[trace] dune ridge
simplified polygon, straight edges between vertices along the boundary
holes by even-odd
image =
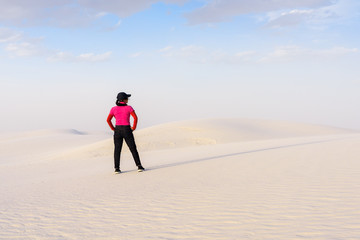
[[[195,145],[206,145],[245,141],[295,137],[311,136],[337,134],[357,133],[353,130],[317,125],[282,121],[250,119],[204,119],[200,120],[196,120],[168,123],[143,129],[135,133],[140,146],[143,150],[171,147],[183,147]]]
[[[138,130],[134,132],[138,149],[142,152],[171,149],[210,145],[224,144],[238,142],[258,141],[263,140],[288,138],[305,137],[346,134],[355,134],[360,132],[354,130],[318,125],[300,123],[296,123],[285,121],[242,119],[202,119],[200,120],[195,120],[174,122],[162,124]],[[78,156],[85,155],[89,157],[93,155],[96,156],[108,156],[112,155],[113,149],[113,141],[111,136],[110,138],[78,148],[70,153]],[[123,150],[126,154],[129,152],[128,148],[124,146]]]

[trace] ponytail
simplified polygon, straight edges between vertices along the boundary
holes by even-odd
[[[118,106],[127,106],[127,104],[125,103],[121,103],[118,99],[116,102],[117,107]]]

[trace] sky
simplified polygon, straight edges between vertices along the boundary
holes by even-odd
[[[46,129],[76,129],[80,131],[109,131],[106,121],[110,108],[114,106],[117,93],[123,91],[132,94],[129,102],[139,117],[139,129],[166,122],[208,118],[249,118],[293,121],[347,128],[360,129],[360,0],[205,0],[101,0],[31,0],[0,0],[0,107],[1,117],[0,132]]]

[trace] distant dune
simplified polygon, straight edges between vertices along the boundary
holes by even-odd
[[[244,119],[204,119],[200,120],[183,121],[162,124],[134,131],[137,145],[140,151],[147,151],[160,150],[189,147],[230,143],[272,139],[319,136],[358,133],[353,130],[317,125],[279,121],[264,120]],[[110,156],[113,151],[113,141],[111,137],[109,139],[78,149],[77,154],[81,154],[101,156]],[[124,144],[124,152],[128,152],[128,148]]]
[[[159,125],[140,130],[135,134],[139,143],[139,147],[145,150],[170,148],[175,147],[186,147],[196,145],[206,145],[245,141],[259,140],[279,138],[299,137],[338,134],[346,134],[356,132],[352,130],[316,125],[297,123],[282,121],[261,120],[249,119],[206,119],[202,120],[184,121],[164,124]]]

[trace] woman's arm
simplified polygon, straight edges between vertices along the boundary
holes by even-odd
[[[111,129],[114,131],[115,129],[111,121],[113,117],[113,115],[111,114],[109,114],[107,120],[107,122]]]
[[[135,112],[136,111],[133,111],[130,113],[131,115],[134,119],[133,127],[131,129],[134,131],[135,130],[137,126],[138,118]]]

